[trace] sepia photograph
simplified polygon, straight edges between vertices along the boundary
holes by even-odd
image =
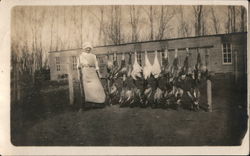
[[[10,140],[12,145],[17,147],[36,146],[62,146],[137,147],[224,146],[241,146],[248,127],[247,76],[247,8],[240,5],[132,5],[17,5],[11,8],[10,29]]]

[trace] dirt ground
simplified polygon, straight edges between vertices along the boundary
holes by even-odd
[[[87,111],[79,112],[68,106],[67,87],[58,87],[56,90],[44,92],[34,92],[31,98],[26,100],[22,107],[12,106],[11,119],[11,135],[12,143],[17,146],[21,145],[44,146],[119,146],[196,146],[210,145],[212,146],[221,145],[237,145],[241,144],[241,140],[244,135],[247,125],[246,102],[242,93],[235,90],[235,87],[226,83],[220,84],[213,83],[213,112],[206,112],[202,110],[197,112],[181,109],[177,111],[172,109],[168,110],[161,109],[141,108],[119,108],[119,105],[107,106],[102,109],[92,109]]]

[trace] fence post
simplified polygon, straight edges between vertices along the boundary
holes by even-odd
[[[208,79],[206,80],[207,86],[207,97],[208,111],[211,112],[212,112],[212,83],[210,79]]]
[[[236,49],[235,51],[235,63],[234,61],[235,67],[234,65],[235,69],[235,74],[234,72],[235,78],[235,82],[237,85],[238,79],[238,53]]]
[[[73,84],[72,73],[70,67],[70,63],[68,63],[67,66],[68,79],[69,91],[69,101],[70,105],[73,105],[74,101],[74,91]]]

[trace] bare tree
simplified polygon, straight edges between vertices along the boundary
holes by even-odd
[[[51,8],[50,17],[51,15],[50,29],[50,50],[51,52],[53,50],[52,45],[53,47],[53,32],[55,19],[54,15],[55,11],[54,8]]]
[[[98,9],[100,13],[100,15],[97,15],[94,11],[93,13],[91,9],[87,11],[99,22],[98,40],[98,42],[100,46],[103,42],[104,45],[106,45],[106,34],[105,30],[104,15],[105,11],[104,8],[106,7],[102,6],[99,6]]]
[[[115,45],[120,44],[122,40],[121,31],[121,7],[119,6],[111,6],[108,11],[109,11],[109,14],[107,14],[108,20],[106,21],[103,20],[103,12],[101,9],[101,18],[99,19],[101,26],[100,24],[100,29],[99,31],[100,35],[104,35],[104,36],[105,43],[108,38],[110,44],[114,44]]]
[[[234,6],[228,6],[227,9],[228,7],[227,11],[228,9],[227,14],[228,18],[227,20],[226,27],[227,33],[237,32],[236,31],[236,7]]]
[[[73,8],[72,6],[73,12],[73,13],[71,17],[73,24],[73,28],[74,28],[73,32],[73,36],[74,40],[71,41],[75,42],[71,44],[73,45],[71,46],[76,47],[78,48],[82,46],[81,44],[82,40],[81,41],[82,34],[81,30],[82,31],[81,25],[82,27],[81,23],[82,24],[81,22],[82,12],[81,13],[82,9],[81,8],[74,6]]]
[[[104,7],[102,6],[100,7],[99,8],[101,16],[100,14],[100,18],[99,22],[100,20],[99,31],[99,35],[98,36],[99,40],[99,44],[103,43],[103,41],[105,45],[106,43],[106,39],[107,38],[103,37],[107,35],[104,35],[104,26],[103,28],[104,20]]]
[[[216,35],[217,34],[220,32],[220,22],[218,16],[216,16],[215,12],[214,7],[211,7],[210,12],[211,10],[211,19],[213,24],[213,28]]]
[[[43,67],[43,49],[42,32],[44,23],[45,11],[42,9],[34,9],[34,8],[30,10],[30,24],[32,35],[32,53],[34,58],[33,61],[33,75],[36,69],[37,71]]]
[[[201,5],[197,6],[193,6],[193,10],[195,22],[195,35],[198,36],[205,35],[206,33],[205,21],[204,16],[204,7]]]
[[[121,29],[121,7],[119,6],[110,6],[110,7],[106,9],[103,8],[105,8],[104,6],[100,6],[99,9],[100,16],[90,10],[89,9],[90,14],[94,16],[95,18],[99,23],[99,29],[98,36],[99,40],[98,42],[99,44],[103,44],[105,45],[109,43],[110,44],[116,44],[114,45],[120,44],[122,40]],[[105,10],[107,11],[107,19],[105,22],[104,18],[105,14]]]
[[[113,38],[113,43],[116,44],[120,44],[121,42],[121,7],[119,6],[114,6],[113,14],[114,20],[112,26],[113,24],[113,36],[112,34]]]
[[[241,32],[245,32],[246,30],[246,10],[244,6],[240,6],[240,30]]]
[[[144,8],[143,6],[143,9],[147,15],[149,20],[150,26],[150,40],[154,40],[154,22],[155,14],[156,14],[155,10],[151,4],[148,8]]]
[[[181,5],[179,9],[180,19],[178,31],[179,37],[187,37],[191,35],[192,27],[189,26],[188,22],[185,21],[184,16],[183,8]]]
[[[169,10],[171,9],[167,8],[167,6],[161,6],[160,12],[159,25],[158,33],[156,37],[159,40],[163,39],[166,36],[164,36],[167,29],[170,29],[170,22],[171,20],[174,16],[175,15],[175,11],[173,10]]]
[[[139,20],[140,8],[137,8],[136,10],[135,6],[130,6],[129,9],[130,21],[132,32],[131,30],[132,34],[132,42],[134,42],[138,41],[139,37],[138,36],[138,28]]]
[[[83,29],[82,31],[83,27],[83,9],[80,5],[80,44],[82,47],[83,41]]]

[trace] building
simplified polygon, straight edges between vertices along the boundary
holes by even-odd
[[[198,52],[200,52],[203,63],[207,66],[208,70],[217,75],[230,75],[235,77],[236,79],[246,74],[247,58],[247,33],[244,32],[242,33],[220,34],[216,35],[211,35],[195,37],[179,38],[162,40],[146,41],[133,43],[129,43],[117,45],[113,45],[101,46],[95,47],[93,52],[97,55],[101,73],[105,76],[106,72],[105,63],[109,55],[110,59],[113,59],[114,53],[116,53],[119,64],[121,59],[123,52],[125,55],[126,62],[128,62],[128,53],[131,52],[137,51],[138,57],[138,61],[143,67],[144,61],[144,51],[147,51],[150,62],[153,63],[154,55],[154,51],[157,50],[158,52],[158,59],[162,60],[164,50],[168,48],[168,53],[170,64],[172,63],[174,57],[174,53],[175,49],[178,49],[179,64],[183,64],[185,57],[187,53],[185,48],[188,48],[191,60],[190,61],[191,66],[194,66],[196,62]],[[53,51],[49,52],[50,76],[51,80],[58,80],[64,77],[67,73],[71,73],[74,79],[78,77],[77,68],[76,69],[77,58],[81,52],[82,49],[73,49],[69,50]],[[132,62],[134,62],[134,54],[132,57]]]

